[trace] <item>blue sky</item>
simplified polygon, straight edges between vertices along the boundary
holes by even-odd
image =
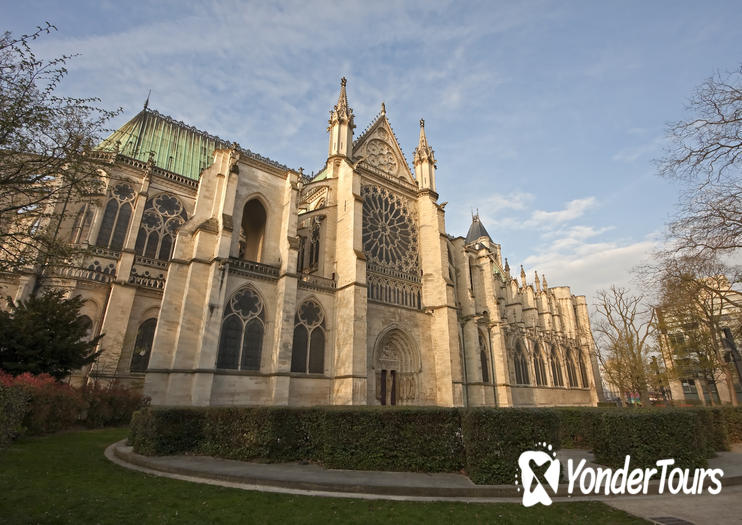
[[[2,0],[3,29],[23,33],[47,19],[60,29],[34,46],[42,57],[77,52],[62,90],[68,95],[101,97],[105,106],[125,108],[118,125],[138,112],[151,88],[151,107],[293,167],[312,172],[322,167],[327,153],[326,120],[337,97],[340,76],[348,76],[348,95],[360,133],[378,112],[381,100],[409,161],[417,141],[419,117],[425,117],[428,137],[438,160],[437,182],[441,201],[447,201],[447,230],[454,235],[465,235],[474,208],[514,269],[524,263],[531,281],[534,269],[546,274],[550,286],[567,285],[590,300],[599,288],[630,282],[630,268],[641,263],[661,240],[665,222],[672,216],[680,187],[657,176],[651,160],[661,155],[666,123],[686,117],[685,105],[694,88],[716,71],[734,70],[742,61],[742,9],[735,1],[511,2],[353,2],[58,2],[28,1],[21,4]]]

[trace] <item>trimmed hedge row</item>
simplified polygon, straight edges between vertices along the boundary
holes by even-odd
[[[601,409],[597,408],[497,409],[342,407],[301,408],[248,407],[214,408],[146,408],[136,413],[132,419],[129,441],[135,452],[147,455],[200,454],[240,460],[274,462],[308,461],[320,463],[329,468],[396,471],[453,472],[464,469],[476,484],[513,483],[520,454],[542,441],[556,447],[593,449],[598,463],[616,467],[622,466],[626,455],[632,455],[632,466],[654,466],[658,459],[674,458],[678,466],[692,468],[705,466],[715,450],[727,450],[729,441],[742,437],[742,409],[728,407],[707,409]]]

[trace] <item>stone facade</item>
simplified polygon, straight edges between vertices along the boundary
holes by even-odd
[[[383,108],[364,132],[354,138],[354,117],[343,80],[338,102],[330,114],[328,156],[323,169],[311,179],[273,161],[146,109],[102,145],[101,154],[107,159],[106,190],[65,226],[67,236],[91,250],[74,268],[44,280],[44,286],[61,286],[88,299],[85,308],[93,333],[104,333],[102,358],[81,377],[122,380],[143,389],[156,405],[365,405],[518,406],[596,405],[596,366],[585,298],[572,295],[568,287],[549,287],[537,274],[529,285],[522,270],[516,279],[477,215],[466,237],[454,237],[445,232],[445,208],[436,191],[436,161],[422,122],[412,168],[407,162]],[[23,299],[34,285],[32,276],[4,276],[2,293]]]

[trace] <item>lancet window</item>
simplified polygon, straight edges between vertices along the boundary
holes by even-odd
[[[241,233],[239,243],[239,258],[242,259],[257,262],[262,262],[263,248],[267,215],[265,209],[258,199],[251,199],[244,205],[241,226]]]
[[[132,356],[130,367],[131,372],[143,372],[147,369],[150,357],[157,320],[156,318],[150,318],[145,321],[139,326]]]
[[[299,373],[324,374],[325,336],[325,317],[321,306],[314,300],[310,299],[302,303],[295,314],[295,324],[292,351],[291,371]]]
[[[578,360],[582,385],[582,387],[587,388],[589,387],[588,381],[587,372],[583,358],[582,354],[580,351],[578,354]]]
[[[541,345],[536,343],[534,354],[534,363],[536,384],[539,386],[543,386],[547,385],[547,380],[546,369],[543,356],[541,349]]]
[[[98,235],[96,244],[101,247],[108,248],[114,250],[121,250],[125,241],[127,231],[133,208],[133,202],[136,195],[131,185],[122,182],[114,185],[110,190],[109,199],[106,205]]]
[[[520,342],[517,342],[514,354],[514,364],[516,380],[516,384],[530,384],[528,366],[528,361],[522,347]]]
[[[223,319],[217,361],[217,368],[224,369],[259,370],[260,366],[265,319],[265,315],[263,302],[257,293],[250,285],[239,290],[227,301]]]
[[[553,385],[561,387],[564,385],[561,366],[557,352],[556,348],[552,348],[550,356],[550,362],[551,366],[552,376]]]
[[[488,357],[487,346],[483,333],[479,332],[480,364],[481,362],[482,382],[485,383],[490,383],[489,362]]]
[[[85,203],[81,207],[76,215],[70,235],[70,242],[74,244],[87,241],[91,224],[92,223],[93,213],[92,205]]]
[[[565,357],[569,386],[572,387],[579,387],[572,351],[571,349],[567,349]]]
[[[154,259],[169,260],[171,256],[177,231],[188,218],[182,203],[176,196],[166,193],[162,193],[147,200],[140,225],[135,247],[135,254]]]

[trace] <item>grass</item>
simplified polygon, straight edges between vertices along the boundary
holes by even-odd
[[[476,523],[601,523],[624,524],[645,522],[598,502],[560,503],[547,507],[537,506],[529,510],[516,503],[483,504],[398,502],[299,496],[254,492],[185,482],[138,473],[113,465],[103,455],[104,448],[126,436],[126,428],[69,432],[38,438],[27,438],[0,452],[0,521],[5,524],[26,523],[137,523],[318,523]]]

